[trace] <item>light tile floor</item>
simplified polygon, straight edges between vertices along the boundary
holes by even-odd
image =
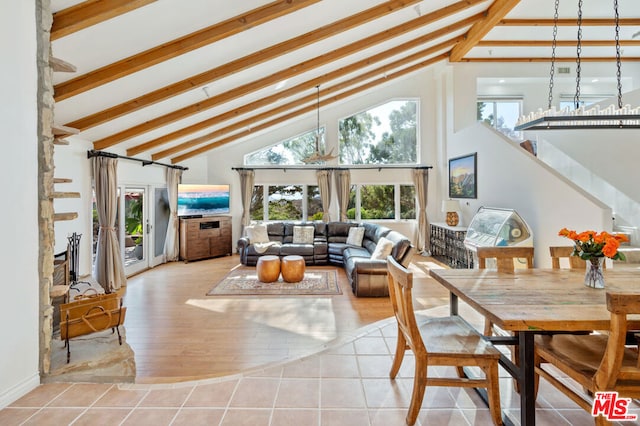
[[[413,359],[408,352],[398,378],[392,382],[388,377],[395,345],[396,331],[395,320],[388,319],[371,326],[320,353],[300,359],[233,376],[178,384],[161,385],[64,383],[41,385],[0,412],[0,425],[152,425],[299,426],[314,425],[385,426],[404,425],[412,387]],[[491,425],[489,411],[475,391],[466,389],[428,387],[417,425]],[[538,425],[591,425],[593,421],[590,415],[542,380],[536,413]],[[513,390],[512,381],[503,370],[501,376],[501,397],[503,410],[519,425],[519,397]],[[439,375],[444,371],[435,369],[430,374]]]

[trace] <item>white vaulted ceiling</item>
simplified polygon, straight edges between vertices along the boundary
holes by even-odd
[[[131,155],[178,163],[193,156],[205,154],[221,144],[233,143],[247,127],[258,129],[277,125],[279,118],[307,114],[315,108],[315,86],[321,84],[322,105],[373,89],[385,79],[416,72],[438,61],[550,61],[554,0],[433,0],[429,1],[403,0],[241,0],[109,0],[51,0],[55,20],[52,30],[52,55],[77,67],[76,73],[54,73],[56,122],[80,129],[80,137],[93,142],[95,149],[120,149]],[[613,1],[584,0],[582,57],[589,61],[614,61]],[[640,5],[637,0],[619,0],[621,43],[624,61],[640,61]],[[557,58],[576,59],[576,1],[560,1],[559,18],[572,21],[558,28]],[[215,26],[218,35],[188,49],[191,34]],[[145,65],[145,59],[162,48],[163,54]],[[218,30],[224,26],[231,34]],[[275,13],[274,19],[262,18]]]

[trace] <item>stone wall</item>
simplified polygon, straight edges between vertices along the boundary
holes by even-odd
[[[49,59],[51,51],[50,34],[53,19],[49,0],[36,0],[37,44],[38,82],[38,132],[39,136],[38,151],[38,190],[39,210],[38,214],[39,230],[39,255],[40,319],[41,328],[40,333],[40,371],[42,376],[50,372],[53,322],[53,308],[49,294],[49,290],[52,284],[54,263],[54,231],[53,186],[54,166],[53,155],[54,151],[52,127],[54,122],[54,99],[53,94],[52,71],[49,65]]]

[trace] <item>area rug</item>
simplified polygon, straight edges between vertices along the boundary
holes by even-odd
[[[243,267],[232,271],[209,291],[207,294],[212,296],[221,295],[331,295],[342,294],[338,284],[336,271],[332,270],[307,268],[303,280],[296,283],[288,283],[283,281],[281,276],[277,282],[269,283],[263,283],[258,280],[255,268]]]

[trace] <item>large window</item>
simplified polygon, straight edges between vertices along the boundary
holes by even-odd
[[[253,191],[250,209],[251,220],[257,221],[298,220],[307,220],[311,221],[322,220],[323,214],[318,185],[255,185]],[[394,185],[352,185],[347,210],[347,218],[354,220],[404,220],[416,218],[416,205],[415,186],[396,184]],[[267,194],[266,200],[264,194]]]
[[[418,118],[418,100],[400,100],[389,102],[379,106],[343,119],[339,121],[339,133],[340,151],[339,156],[340,164],[346,165],[367,164],[417,164]]]
[[[498,99],[480,98],[477,102],[477,120],[482,121],[486,123],[513,139],[520,140],[522,137],[521,132],[514,131],[515,125],[521,114],[522,106],[522,99]]]
[[[397,185],[352,185],[347,213],[347,218],[355,220],[379,220],[416,219],[416,212],[415,187],[412,185]]]
[[[245,165],[299,165],[304,164],[302,160],[310,156],[314,152],[315,148],[316,130],[314,130],[294,137],[260,150],[245,155],[244,162]],[[324,147],[324,127],[320,127],[320,150],[323,151]]]
[[[292,185],[256,185],[253,190],[250,211],[251,220],[257,221],[270,220],[301,220],[305,218],[308,220],[322,220],[322,207],[318,187],[316,186]],[[267,194],[266,200],[264,194]]]

